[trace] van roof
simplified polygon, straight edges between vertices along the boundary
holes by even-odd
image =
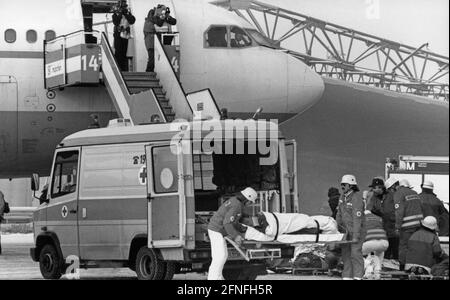
[[[220,130],[222,132],[238,132],[247,139],[251,132],[251,137],[257,137],[258,128],[265,128],[266,137],[279,139],[283,137],[278,128],[278,124],[272,122],[262,121],[254,121],[253,126],[247,127],[240,125],[245,123],[233,123],[238,125],[233,127],[228,121],[235,121],[233,120],[213,120],[209,121],[179,122],[146,125],[119,127],[110,127],[98,129],[90,129],[78,132],[68,136],[60,143],[59,147],[69,147],[129,143],[169,141],[182,132],[192,128],[193,130],[187,131],[190,135],[191,140],[195,135],[193,134],[203,127],[201,134],[202,138],[210,134],[213,128]],[[228,137],[229,135],[220,135]]]

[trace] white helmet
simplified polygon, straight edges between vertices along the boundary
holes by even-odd
[[[411,186],[408,180],[404,179],[402,180],[400,180],[399,185],[403,187],[410,188],[411,188]]]
[[[249,201],[253,203],[255,203],[258,196],[256,191],[252,188],[246,188],[245,190],[241,191],[242,195]]]
[[[422,183],[422,188],[427,189],[434,190],[434,186],[433,182],[429,181],[424,181],[423,185]]]
[[[392,186],[398,182],[398,180],[392,177],[390,177],[390,178],[386,180],[385,185],[386,189],[388,189],[392,187]]]
[[[344,176],[343,177],[341,183],[342,184],[357,185],[356,177],[353,175],[346,175]]]
[[[421,222],[423,226],[427,228],[432,230],[436,230],[438,227],[437,220],[436,218],[432,216],[428,216]]]

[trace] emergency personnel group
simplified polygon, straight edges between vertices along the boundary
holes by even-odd
[[[390,177],[386,182],[379,178],[375,178],[370,186],[371,190],[361,195],[355,176],[346,174],[341,181],[342,196],[340,195],[336,205],[330,205],[334,210],[333,215],[336,219],[340,231],[346,234],[347,243],[340,245],[343,267],[342,276],[344,280],[380,279],[380,273],[384,258],[399,260],[401,271],[406,271],[424,275],[433,273],[432,268],[443,264],[448,271],[448,257],[441,248],[438,233],[448,236],[448,213],[443,204],[433,192],[434,187],[432,182],[427,181],[422,184],[422,193],[418,195],[407,180],[397,180]],[[257,192],[251,188],[247,188],[225,202],[214,215],[210,221],[208,228],[208,233],[211,243],[212,262],[208,274],[208,280],[224,280],[222,272],[228,257],[226,237],[232,238],[238,245],[242,245],[245,228],[239,221],[244,218],[244,207],[255,202],[257,198]],[[331,194],[335,199],[337,189],[333,189]],[[368,265],[367,261],[374,261],[374,266]],[[372,257],[373,260],[364,259],[364,256]]]
[[[380,178],[375,178],[370,186],[370,190],[361,195],[355,176],[347,175],[342,178],[341,185],[343,193],[336,204],[336,188],[330,189],[329,194],[329,203],[338,224],[340,231],[347,234],[347,239],[353,243],[341,245],[341,255],[344,266],[342,276],[346,280],[357,280],[373,276],[372,279],[379,279],[382,267],[383,259],[398,260],[400,270],[422,275],[433,274],[432,268],[445,263],[448,274],[448,257],[441,248],[438,235],[447,236],[449,230],[448,213],[443,204],[433,192],[434,186],[432,182],[426,180],[422,185],[422,191],[420,195],[415,192],[407,180],[398,180],[391,178],[385,181]],[[364,260],[364,255],[373,258]],[[373,266],[367,265],[373,262]]]

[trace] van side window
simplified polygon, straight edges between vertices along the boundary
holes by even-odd
[[[205,35],[206,42],[205,44],[207,48],[227,48],[228,46],[228,31],[226,26],[214,26],[209,28]]]
[[[178,159],[177,155],[173,153],[171,146],[163,146],[159,147],[154,147],[152,150],[153,174],[153,181],[154,189],[155,193],[160,194],[174,193],[178,192]]]
[[[58,153],[55,162],[52,181],[52,186],[51,197],[55,198],[59,197],[76,192],[77,182],[78,159],[79,155],[78,151],[70,151],[66,152],[62,152]]]

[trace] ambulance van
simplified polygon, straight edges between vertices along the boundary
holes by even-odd
[[[211,260],[211,251],[206,228],[209,220],[222,203],[235,193],[248,186],[255,188],[259,195],[258,202],[245,211],[250,217],[261,211],[280,212],[298,212],[296,157],[296,143],[283,138],[276,124],[263,121],[256,121],[243,125],[230,119],[135,126],[127,126],[126,122],[100,129],[91,129],[68,136],[57,146],[52,165],[46,204],[41,205],[33,215],[35,246],[30,250],[32,259],[39,263],[42,276],[47,279],[57,279],[63,276],[74,276],[80,269],[99,268],[129,268],[135,271],[139,279],[146,280],[172,279],[175,273],[206,272]],[[293,257],[294,247],[275,243],[245,242],[243,249],[229,245],[229,258],[224,270],[224,277],[228,279],[249,280],[266,273],[266,266],[274,261]],[[39,187],[39,175],[33,174],[32,191]]]

